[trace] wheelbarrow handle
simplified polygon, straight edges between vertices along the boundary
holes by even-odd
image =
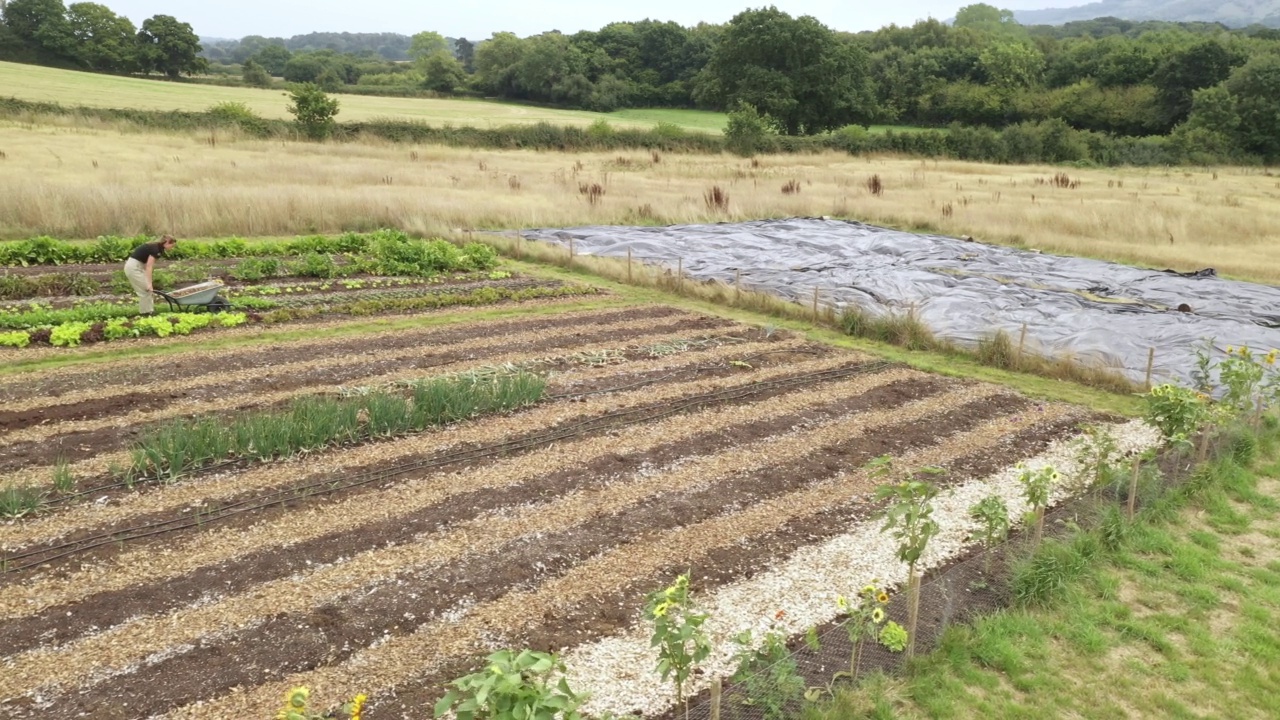
[[[165,292],[153,289],[152,293],[159,296],[164,299],[167,303],[171,312],[176,312],[179,304],[172,296]]]

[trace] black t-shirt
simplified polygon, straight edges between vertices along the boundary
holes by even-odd
[[[163,252],[163,245],[160,243],[144,243],[135,248],[129,256],[145,265],[149,258],[162,256]]]

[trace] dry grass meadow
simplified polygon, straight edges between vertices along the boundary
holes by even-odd
[[[1076,187],[1059,187],[1048,181],[1065,169],[1051,166],[1008,166],[838,154],[762,156],[753,160],[729,156],[622,153],[491,151],[374,142],[311,144],[251,139],[231,135],[142,133],[127,127],[61,118],[33,118],[33,122],[0,123],[0,235],[9,239],[44,233],[66,238],[167,231],[183,236],[262,236],[395,226],[424,233],[605,223],[656,224],[805,216],[832,216],[1064,253],[1184,270],[1213,266],[1226,275],[1280,283],[1280,180],[1257,168],[1065,170]],[[727,208],[710,206],[706,196],[717,187],[728,196]],[[872,177],[879,176],[884,191],[877,196],[868,188]]]

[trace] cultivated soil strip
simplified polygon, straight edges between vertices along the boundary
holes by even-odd
[[[505,322],[500,306],[487,305],[383,316],[374,321],[367,318],[348,318],[285,325],[249,325],[220,330],[215,334],[128,340],[128,349],[135,350],[168,346],[198,347],[206,340],[221,344],[225,339],[246,336],[262,336],[261,342],[209,350],[174,351],[163,355],[100,360],[92,358],[110,345],[90,345],[77,348],[26,348],[0,353],[0,362],[13,358],[21,361],[86,356],[84,361],[60,367],[0,375],[0,403],[46,395],[56,397],[65,392],[92,390],[95,385],[111,386],[144,382],[155,376],[157,364],[185,377],[217,372],[225,361],[230,369],[254,368],[256,358],[276,356],[285,363],[294,359],[293,348],[303,353],[308,346],[336,344],[333,340],[295,340],[275,342],[270,335],[302,331],[319,336],[326,330],[383,322],[389,324],[441,318],[443,322],[427,329],[438,330],[469,324],[476,326]],[[563,316],[555,309],[580,307],[584,301],[582,297],[541,299],[523,302],[509,311],[516,319]],[[417,328],[378,329],[372,326],[367,333],[343,337],[338,343],[359,342],[354,352],[366,351],[369,343],[379,343],[404,333],[418,332]],[[623,310],[681,311],[663,306],[639,307],[621,303],[617,306]],[[485,315],[483,322],[476,324],[472,317]],[[599,296],[592,296],[593,304],[600,305]],[[605,310],[597,307],[583,312],[590,313]]]
[[[871,583],[891,589],[905,584],[907,569],[894,555],[894,545],[880,532],[881,522],[856,523],[848,531],[819,544],[804,547],[759,575],[732,583],[697,598],[700,606],[710,616],[703,628],[712,641],[713,653],[690,685],[690,692],[700,691],[714,677],[728,677],[735,670],[733,638],[748,629],[758,641],[770,630],[794,637],[838,618],[837,596],[856,597],[859,588]],[[564,656],[571,686],[593,696],[585,710],[591,715],[638,713],[651,718],[669,709],[672,688],[651,671],[654,661],[646,622],[635,616],[628,632],[574,648]],[[979,528],[967,513],[975,502],[995,494],[1007,503],[1011,520],[1017,525],[1028,510],[1016,469],[1007,465],[945,491],[934,505],[934,517],[941,529],[921,561],[922,570],[938,567],[968,551]],[[1054,490],[1055,502],[1074,494],[1087,478],[1078,453],[1082,437],[1055,440],[1025,463],[1033,469],[1052,464],[1064,479]],[[1123,455],[1133,454],[1158,445],[1160,437],[1138,421],[1107,426]]]
[[[85,506],[86,516],[98,512],[118,518],[148,514],[204,500],[211,496],[236,494],[248,486],[275,486],[284,473],[296,477],[327,476],[391,458],[429,453],[452,441],[476,442],[478,428],[464,424],[441,431],[258,468],[196,483],[182,484],[137,496],[125,513],[111,506],[99,510]],[[836,357],[761,370],[745,375],[662,385],[615,395],[590,396],[580,403],[559,403],[485,423],[497,439],[524,431],[537,421],[539,427],[551,428],[579,421],[586,415],[629,407],[653,406],[683,397],[692,397],[727,388],[747,387],[763,381],[849,366],[848,358]],[[174,569],[163,570],[167,557],[176,554],[172,544],[162,551],[126,551],[106,567],[86,569],[69,580],[49,579],[82,594],[91,588],[126,587],[156,571],[170,577]],[[92,519],[69,512],[26,523],[0,527],[0,546],[10,551],[46,542],[72,532]],[[40,581],[40,575],[24,576],[22,584],[0,596],[0,618],[36,611],[52,597]],[[403,509],[402,502],[423,502],[421,482],[408,481],[379,494],[377,506],[357,499],[351,512],[376,517]],[[195,543],[197,553],[209,554],[224,542],[236,547],[246,547],[247,535],[238,531],[210,531]],[[306,528],[275,528],[284,542],[300,540],[300,533],[322,534],[326,528],[315,522],[317,513],[329,513],[345,504],[310,509]],[[601,438],[592,438],[566,442],[506,461],[515,467],[535,462],[529,458],[556,457],[567,448],[587,447]],[[334,516],[334,526],[352,526],[353,516]],[[527,476],[538,471],[530,465],[523,471]],[[599,452],[608,451],[608,443],[601,444]]]
[[[251,491],[336,475],[348,476],[371,467],[405,463],[418,458],[502,442],[528,435],[530,428],[551,428],[568,426],[607,412],[641,407],[681,398],[783,378],[793,374],[825,371],[860,362],[862,355],[810,358],[807,354],[794,355],[787,350],[803,351],[802,347],[782,346],[767,357],[780,363],[726,375],[712,372],[682,372],[674,378],[648,377],[649,381],[671,380],[655,387],[637,384],[632,373],[623,374],[613,386],[618,391],[604,394],[597,384],[594,394],[540,405],[514,414],[490,416],[399,439],[337,449],[249,467],[243,470],[191,477],[176,484],[150,486],[147,490],[74,505],[58,513],[0,525],[0,550],[11,552],[20,548],[51,541],[82,529],[112,526],[131,518],[152,515],[183,507],[190,511]],[[736,356],[737,347],[727,346],[699,355],[694,371]],[[643,369],[661,373],[666,361],[659,359]],[[581,385],[575,382],[566,391],[581,392]],[[796,357],[807,358],[800,362],[788,362]]]
[[[586,332],[620,323],[688,317],[694,314],[661,307],[598,310],[387,332],[378,332],[335,340],[301,341],[275,347],[184,353],[166,356],[162,371],[157,371],[155,358],[98,363],[92,371],[67,369],[60,378],[57,371],[19,380],[71,387],[80,382],[92,382],[89,388],[60,390],[57,395],[43,393],[6,401],[0,413],[0,429],[12,430],[22,426],[23,414],[39,408],[49,413],[43,419],[79,419],[92,417],[100,404],[110,409],[136,405],[139,400],[181,392],[185,398],[206,387],[231,391],[245,383],[276,390],[285,388],[279,383],[292,382],[296,376],[321,370],[363,365],[426,353],[482,347],[475,342],[533,334],[548,337],[556,330]],[[0,382],[0,392],[17,390]],[[61,408],[77,408],[75,415]]]
[[[109,471],[113,463],[124,468],[129,465],[129,457],[123,450],[147,429],[147,423],[158,424],[181,417],[259,410],[282,405],[292,398],[314,392],[316,387],[269,393],[250,394],[199,404],[197,413],[185,405],[152,412],[141,412],[125,417],[59,425],[49,429],[31,428],[13,435],[49,432],[50,436],[7,445],[0,467],[9,469],[0,479],[0,487],[50,483],[57,460],[70,454],[94,453],[94,457],[69,464],[68,469],[74,478],[91,478]],[[372,387],[467,371],[486,366],[523,363],[554,358],[554,350],[571,348],[581,353],[624,352],[626,345],[619,346],[614,340],[591,344],[592,336],[575,336],[525,344],[526,352],[484,356],[436,365],[392,372],[354,379],[361,386]],[[725,326],[709,320],[693,318],[657,327],[629,328],[643,333],[627,335],[624,342],[660,344],[723,333],[725,337],[743,337],[751,330],[743,326]],[[59,433],[60,428],[81,425],[92,428],[79,432]],[[624,332],[620,330],[601,333],[602,338]],[[566,363],[572,362],[574,356],[565,356]]]
[[[658,529],[637,539],[600,553],[531,588],[514,590],[461,611],[462,617],[424,622],[407,634],[386,636],[341,662],[246,689],[241,684],[222,697],[173,710],[167,717],[235,718],[270,714],[285,689],[303,683],[330,698],[401,685],[449,662],[472,657],[478,648],[516,636],[562,613],[581,613],[584,606],[603,612],[596,600],[640,581],[656,586],[662,573],[674,566],[700,565],[710,552],[769,532],[798,517],[815,514],[823,508],[868,495],[876,482],[860,470],[846,469],[833,477],[728,513],[684,526]],[[1018,426],[1006,417],[944,438],[941,444],[898,456],[904,468],[940,464],[992,445]],[[802,457],[812,446],[795,449],[796,457]],[[655,543],[660,541],[662,552],[654,552]]]
[[[377,576],[377,568],[394,568],[403,575],[427,562],[433,568],[479,554],[496,552],[519,537],[563,533],[594,518],[609,518],[651,498],[695,490],[742,473],[757,471],[787,462],[813,443],[834,436],[833,428],[838,427],[846,440],[904,416],[908,420],[927,416],[961,396],[974,396],[968,388],[902,406],[900,414],[887,410],[858,415],[856,424],[850,418],[827,423],[814,430],[794,432],[732,450],[682,463],[678,469],[661,475],[659,483],[645,482],[646,472],[590,490],[574,492],[544,505],[517,505],[462,523],[446,532],[401,547],[368,551],[349,562],[264,586],[254,592],[166,617],[130,623],[58,651],[37,650],[15,659],[8,669],[16,682],[28,682],[54,671],[60,673],[127,666],[172,645],[200,638],[230,626],[244,627],[273,614],[309,610],[327,592],[350,593],[353,583],[380,584],[389,578]],[[0,679],[0,695],[15,689]],[[293,581],[305,584],[288,589]],[[706,509],[717,513],[718,504]],[[640,511],[653,514],[652,507]]]
[[[131,618],[167,611],[201,597],[209,587],[217,587],[220,594],[233,594],[250,586],[355,555],[362,548],[397,544],[418,532],[470,520],[495,509],[514,507],[586,488],[625,473],[673,463],[690,454],[707,455],[725,451],[737,445],[836,421],[853,413],[889,404],[900,404],[904,398],[922,398],[942,390],[948,385],[934,378],[914,376],[900,370],[822,384],[817,388],[737,405],[724,405],[634,428],[621,443],[613,436],[613,451],[603,453],[581,464],[504,488],[460,492],[403,520],[397,526],[383,525],[336,532],[307,542],[252,553],[237,561],[218,564],[175,580],[96,594],[77,604],[52,606],[35,615],[0,623],[0,647],[12,652],[57,644]]]
[[[153,406],[106,417],[50,423],[0,434],[0,447],[9,446],[10,459],[0,460],[0,470],[29,464],[33,455],[49,456],[51,444],[59,452],[62,446],[100,451],[104,444],[92,434],[105,428],[117,429],[109,437],[124,441],[141,425],[183,415],[206,414],[278,404],[300,395],[314,393],[317,388],[335,389],[343,384],[376,385],[454,372],[488,364],[520,363],[540,359],[555,351],[571,348],[584,353],[623,348],[627,343],[664,342],[694,334],[721,330],[747,332],[749,328],[718,319],[692,315],[686,317],[634,320],[580,330],[575,328],[517,335],[511,338],[489,337],[468,343],[463,347],[440,352],[417,350],[383,362],[351,365],[345,373],[322,372],[313,376],[300,372],[287,381],[250,382],[209,389],[210,393],[197,392],[177,403],[146,403]],[[121,406],[102,405],[98,415],[121,410]],[[48,441],[65,436],[65,443]],[[516,347],[519,352],[501,352]],[[123,433],[119,426],[129,426]]]

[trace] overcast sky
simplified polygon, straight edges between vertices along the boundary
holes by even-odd
[[[486,38],[497,31],[510,31],[525,36],[554,29],[569,33],[585,29],[595,30],[610,22],[646,19],[673,20],[685,26],[700,22],[723,23],[745,8],[771,4],[749,0],[650,0],[646,2],[610,2],[606,0],[502,0],[439,2],[397,0],[99,0],[114,11],[131,19],[136,25],[154,14],[169,14],[191,24],[199,36],[237,38],[250,34],[287,37],[314,31],[395,32],[409,35],[429,29],[449,37]],[[950,19],[958,8],[977,0],[899,0],[887,2],[853,2],[849,0],[775,0],[772,4],[794,16],[811,14],[833,29],[847,31],[871,30],[892,23],[904,25],[929,17]],[[1088,0],[987,0],[1000,7],[1022,9],[1079,5]]]

